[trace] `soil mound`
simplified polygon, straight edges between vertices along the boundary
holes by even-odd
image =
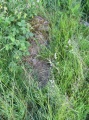
[[[29,41],[31,45],[29,49],[30,54],[31,55],[27,57],[26,60],[33,68],[34,74],[33,72],[33,77],[36,72],[36,74],[39,82],[39,86],[42,87],[46,85],[49,79],[50,73],[50,65],[47,63],[48,62],[41,59],[38,57],[39,53],[41,50],[41,48],[46,47],[48,44],[47,45],[48,41],[48,36],[49,26],[49,22],[47,21],[43,18],[39,16],[37,16],[33,18],[31,22],[32,28],[33,26],[34,39],[30,39]]]

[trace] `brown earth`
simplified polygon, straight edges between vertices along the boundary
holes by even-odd
[[[47,62],[47,61],[40,59],[40,57],[38,57],[39,53],[40,52],[42,47],[46,47],[47,45],[48,39],[49,23],[48,21],[43,18],[39,16],[37,16],[33,18],[31,22],[31,24],[33,28],[34,37],[33,39],[29,39],[29,41],[31,45],[29,49],[30,55],[31,56],[26,57],[26,63],[27,61],[30,65],[31,66],[33,67],[33,72],[34,70],[33,77],[34,77],[35,72],[37,75],[37,77],[39,82],[39,86],[42,87],[46,85],[49,79],[50,73],[50,66]]]

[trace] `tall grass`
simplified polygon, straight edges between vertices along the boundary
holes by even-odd
[[[0,66],[1,64],[0,73],[0,119],[3,120],[86,120],[89,113],[89,99],[88,95],[89,91],[89,59],[88,61],[89,55],[89,49],[88,44],[89,46],[88,34],[89,28],[80,23],[83,13],[83,9],[81,6],[81,0],[67,0],[66,2],[63,0],[43,0],[38,3],[37,11],[35,11],[35,7],[33,7],[24,12],[24,7],[25,3],[16,1],[16,7],[18,3],[23,8],[21,12],[26,13],[27,18],[21,17],[19,20],[20,23],[22,19],[26,20],[24,24],[26,26],[26,22],[35,14],[41,15],[45,17],[49,20],[50,24],[49,39],[49,46],[46,51],[41,54],[42,58],[44,58],[48,60],[52,66],[50,79],[48,83],[45,87],[40,89],[38,86],[38,82],[33,77],[32,79],[31,74],[32,69],[29,65],[24,64],[21,60],[23,54],[24,48],[28,43],[18,47],[14,42],[12,49],[6,48],[7,41],[5,44],[5,36],[10,36],[7,34],[5,34],[5,29],[7,26],[11,28],[12,25],[16,25],[17,31],[22,27],[16,24],[18,21],[17,15],[15,16],[17,21],[16,23],[11,22],[10,25],[6,20],[6,25],[2,26],[2,32],[0,32],[0,35],[3,35],[3,37],[0,37]],[[19,47],[21,48],[21,53],[19,56],[19,60],[13,57],[13,54],[18,51]],[[20,34],[20,39],[27,35],[20,31],[19,35],[14,38],[17,39]],[[1,23],[4,18],[2,12],[2,16]],[[9,14],[14,16],[13,11]],[[28,31],[27,27],[23,28]],[[26,39],[22,42],[25,43]],[[4,3],[0,3],[1,6]],[[30,36],[32,33],[30,32],[29,38]],[[13,44],[13,39],[11,41]],[[12,1],[11,4],[13,7]],[[10,16],[7,17],[10,18]],[[10,8],[11,10],[11,5]],[[30,10],[30,15],[29,13]],[[4,35],[3,33],[4,30]],[[11,35],[11,30],[10,33]]]

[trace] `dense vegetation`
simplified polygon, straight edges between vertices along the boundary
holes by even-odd
[[[89,0],[80,1],[82,0],[42,0],[38,1],[32,0],[25,1],[27,0],[1,0],[0,3],[0,120],[89,120],[89,99],[88,95],[89,93],[89,27],[88,23],[89,19]],[[51,71],[51,77],[48,83],[44,88],[40,89],[38,86],[38,82],[29,75],[32,70],[29,64],[25,64],[22,60],[23,56],[29,55],[28,48],[30,45],[28,41],[29,38],[33,37],[33,33],[31,31],[31,26],[30,21],[33,17],[38,15],[45,18],[49,21],[50,25],[49,36],[49,47],[45,50],[40,53],[43,59],[47,59],[52,66]]]

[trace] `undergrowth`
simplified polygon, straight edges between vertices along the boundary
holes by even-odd
[[[82,4],[80,0],[43,0],[39,2],[31,0],[27,1],[11,0],[7,1],[3,0],[0,3],[0,120],[88,120],[89,114],[89,99],[88,95],[89,91],[89,26],[85,26],[81,21],[88,20],[88,15],[89,7],[88,0]],[[52,67],[51,71],[51,75],[50,79],[48,83],[44,88],[40,89],[38,86],[38,82],[32,78],[30,74],[32,70],[29,65],[24,64],[22,60],[23,57],[29,54],[28,49],[30,46],[28,39],[34,37],[33,33],[31,31],[32,28],[30,24],[30,21],[34,15],[39,15],[44,17],[50,22],[49,39],[49,46],[46,50],[41,53],[42,58],[47,59]]]

